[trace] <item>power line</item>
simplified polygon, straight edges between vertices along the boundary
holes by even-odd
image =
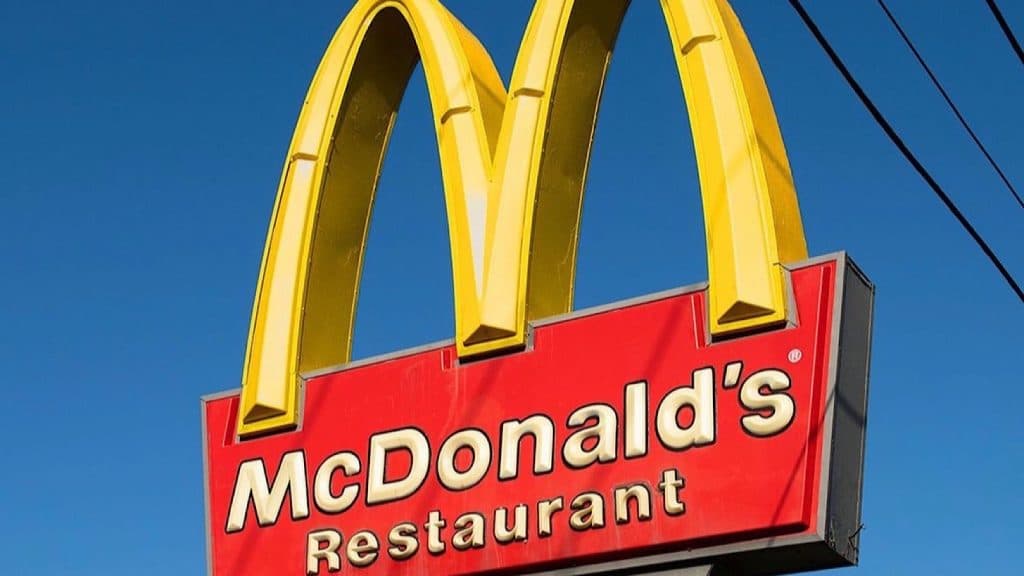
[[[976,134],[950,96],[924,59],[886,4],[884,0],[877,0],[879,5],[904,42],[927,74],[932,83],[944,99],[970,137],[997,173],[1020,207],[1024,209],[1024,200]]]
[[[852,75],[799,0],[789,0],[791,5],[801,18],[803,22],[830,59],[833,65],[840,73],[876,122],[924,180],[997,269],[1020,300],[1024,303],[1024,292],[994,252],[952,200],[916,157]]]
[[[1009,26],[997,4],[992,0],[985,0],[989,8],[1022,64],[1024,64],[1024,53],[1012,30]]]

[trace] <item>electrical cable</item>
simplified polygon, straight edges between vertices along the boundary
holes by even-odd
[[[826,54],[876,122],[924,180],[997,269],[1020,300],[1024,303],[1024,291],[991,248],[943,189],[916,157],[853,76],[799,0],[789,0],[789,2]]]
[[[1024,53],[1012,30],[1009,26],[997,4],[992,0],[986,0],[987,5],[995,18],[1011,46],[1023,65],[1024,63]]]
[[[904,42],[928,76],[932,83],[941,95],[976,145],[988,161],[1015,199],[1020,207],[1024,209],[1024,200],[1001,168],[978,137],[941,83],[888,7],[884,0],[877,0],[879,5]]]

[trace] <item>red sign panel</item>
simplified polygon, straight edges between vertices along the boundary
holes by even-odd
[[[842,255],[805,264],[790,273],[796,316],[778,330],[717,342],[708,338],[703,288],[666,294],[539,323],[526,351],[460,364],[450,344],[359,363],[306,378],[301,428],[248,441],[236,438],[237,392],[204,401],[211,575],[278,576],[312,574],[523,574],[575,567],[579,572],[717,562],[740,571],[756,562],[759,573],[840,565],[855,561],[861,473],[871,288]]]

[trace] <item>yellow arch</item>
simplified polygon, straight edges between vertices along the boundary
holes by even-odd
[[[591,141],[609,61],[629,0],[538,0],[525,36],[509,90],[509,102],[496,160],[501,181],[499,202],[491,207],[493,234],[483,310],[489,322],[525,329],[525,321],[570,311],[572,304],[578,230]],[[688,108],[700,176],[708,252],[711,332],[720,335],[785,322],[786,294],[781,263],[805,259],[807,255],[799,209],[786,153],[768,92],[751,47],[734,13],[725,0],[661,0]],[[496,349],[524,336],[519,332],[507,342],[491,342]],[[571,72],[571,82],[559,83],[565,72]]]
[[[437,0],[359,0],[338,30],[314,78],[293,139],[272,221],[256,296],[244,373],[238,432],[251,435],[298,423],[297,392],[300,372],[347,361],[366,232],[380,165],[401,96],[418,56],[422,58],[435,119],[449,222],[455,294],[456,340],[460,357],[523,345],[528,320],[571,310],[579,217],[591,140],[608,63],[628,0],[538,0],[523,40],[508,97],[487,53],[476,40]],[[777,324],[786,318],[786,294],[780,263],[807,257],[792,180],[771,103],[752,50],[734,14],[724,0],[662,0],[688,105],[698,159],[707,230],[711,329],[715,335]],[[558,83],[566,70],[573,72],[572,82]]]
[[[366,235],[381,163],[404,89],[417,62],[421,59],[426,73],[442,165],[456,293],[456,314],[459,334],[480,332],[478,303],[482,284],[484,230],[492,152],[505,102],[505,89],[488,55],[473,36],[435,0],[361,0],[343,21],[317,70],[301,112],[289,152],[269,230],[256,295],[244,368],[239,431],[248,434],[290,426],[297,423],[299,374],[307,370],[348,361]],[[482,215],[471,220],[467,214],[473,211]]]

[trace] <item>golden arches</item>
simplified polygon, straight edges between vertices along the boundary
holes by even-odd
[[[422,59],[435,120],[448,214],[454,278],[457,346],[461,357],[518,346],[525,341],[527,320],[567,311],[571,308],[580,210],[592,135],[608,63],[628,0],[538,0],[523,40],[508,96],[487,53],[476,39],[436,0],[359,0],[335,35],[316,74],[298,122],[275,207],[256,296],[244,371],[238,432],[252,434],[294,425],[298,419],[297,394],[301,372],[347,361],[368,221],[384,151],[405,85],[418,57]],[[786,293],[780,263],[806,258],[801,222],[785,153],[766,88],[746,37],[725,0],[661,0],[688,104],[700,172],[708,242],[711,329],[716,334],[776,324],[786,319]],[[558,83],[565,70],[573,70],[573,82]]]
[[[780,262],[799,261],[807,256],[798,206],[786,155],[768,92],[748,41],[727,2],[719,0],[661,0],[687,102],[700,175],[707,236],[712,334],[723,334],[782,322],[785,318],[785,288]],[[607,67],[629,0],[539,0],[525,37],[509,91],[511,108],[528,110],[534,131],[503,129],[496,165],[505,167],[499,203],[491,211],[496,230],[492,241],[486,311],[515,314],[515,324],[571,310],[579,219],[591,142]],[[505,162],[502,154],[511,148],[521,156]],[[562,72],[572,70],[572,82],[558,83]],[[518,285],[506,281],[516,269]],[[505,290],[519,291],[518,302]]]
[[[473,296],[455,299],[460,333],[478,330],[480,279],[474,270],[482,268],[484,231],[471,228],[468,212],[486,212],[492,145],[485,134],[497,134],[505,98],[503,84],[482,46],[439,3],[428,0],[380,0],[359,2],[340,27],[317,70],[298,121],[272,217],[255,302],[244,369],[240,429],[244,434],[285,427],[296,423],[299,376],[305,370],[348,361],[366,235],[380,168],[401,97],[416,62],[423,59],[442,160],[456,293]]]

